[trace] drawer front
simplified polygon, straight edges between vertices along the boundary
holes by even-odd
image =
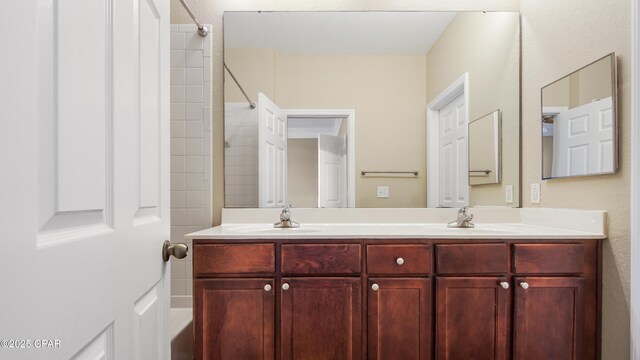
[[[211,244],[195,245],[193,253],[194,260],[193,261],[194,272],[196,275],[211,274],[230,274],[253,273],[275,273],[275,244]]]
[[[361,248],[360,244],[283,244],[281,252],[282,256],[281,263],[281,267],[282,273],[289,274],[353,274],[360,273],[361,269]]]
[[[508,252],[508,248],[507,244],[440,244],[436,246],[436,265],[438,274],[481,274],[485,273],[490,274],[507,273],[509,269]]]
[[[368,245],[366,249],[367,253],[367,270],[368,274],[376,274],[380,275],[391,274],[427,274],[431,272],[431,254],[429,245],[425,244],[414,244],[410,245]]]
[[[582,273],[584,264],[584,244],[513,244],[514,262],[514,272],[520,274],[556,274]]]

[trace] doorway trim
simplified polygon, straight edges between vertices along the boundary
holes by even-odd
[[[469,97],[468,80],[469,74],[465,72],[427,105],[427,178],[427,203],[430,208],[439,206],[439,196],[440,192],[439,179],[439,134],[440,110],[460,95],[464,96],[467,123],[469,120]]]
[[[347,122],[347,149],[348,153],[347,158],[347,208],[355,208],[355,110],[351,109],[281,109],[286,118],[293,117],[339,117],[346,118]]]
[[[631,97],[631,169],[630,240],[630,353],[632,359],[640,358],[640,277],[639,273],[640,269],[640,225],[640,127],[638,123],[640,119],[640,33],[640,4],[636,1],[632,1],[632,56],[631,79],[632,86]]]

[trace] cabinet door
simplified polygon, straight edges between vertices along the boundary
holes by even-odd
[[[426,360],[431,358],[431,292],[431,280],[427,278],[399,279],[398,278],[374,279],[370,278],[368,288],[368,359],[381,359]]]
[[[195,323],[195,358],[205,360],[235,360],[240,359],[273,360],[275,348],[274,338],[275,302],[274,279],[197,279],[195,283],[195,291],[194,298],[195,314],[202,314],[194,317]]]
[[[361,359],[362,336],[361,299],[361,278],[283,278],[281,288],[281,351],[283,360],[297,359],[312,360],[338,360]]]
[[[515,279],[515,286],[514,347],[515,359],[521,360],[526,359],[582,359],[582,346],[584,307],[584,278],[568,277],[549,278],[545,277],[524,277]]]
[[[500,277],[486,277],[444,278],[438,277],[436,281],[436,359],[507,359],[508,349],[508,337],[510,306],[510,288],[506,278]],[[507,289],[500,286],[504,282]]]

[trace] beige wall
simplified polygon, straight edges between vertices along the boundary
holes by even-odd
[[[288,201],[293,207],[308,208],[313,208],[318,206],[318,139],[289,139],[287,143],[288,147]]]
[[[226,51],[225,56],[225,62],[250,98],[253,103],[257,102],[257,94],[261,92],[271,99],[275,99],[275,54],[273,50],[269,49],[234,49],[234,51]],[[226,102],[246,102],[246,99],[232,78],[226,70],[224,73],[224,94]]]
[[[602,360],[629,359],[629,248],[630,226],[629,222],[630,190],[630,129],[631,53],[630,2],[626,0],[564,0],[521,0],[522,22],[522,65],[523,179],[523,204],[527,207],[548,207],[598,209],[607,210],[609,215],[609,238],[604,245]],[[540,88],[613,51],[618,55],[620,154],[622,158],[618,174],[579,178],[559,179],[541,181]],[[541,205],[529,203],[531,183],[541,183]]]
[[[498,205],[505,206],[504,185],[514,185],[514,195],[519,193],[519,145],[519,99],[518,95],[519,77],[518,67],[519,63],[519,16],[509,13],[459,13],[427,54],[427,102],[430,102],[467,71],[469,87],[468,121],[472,121],[497,109],[501,109],[502,121],[502,180],[500,184],[495,184],[470,187],[470,205]],[[512,205],[519,206],[517,194]]]
[[[214,49],[213,54],[213,134],[214,210],[213,225],[220,224],[220,212],[223,205],[223,126],[222,15],[225,10],[488,10],[513,10],[522,12],[522,109],[523,205],[527,207],[548,207],[602,209],[609,211],[609,238],[605,243],[604,252],[602,360],[629,359],[629,256],[630,94],[631,51],[630,46],[630,2],[626,0],[564,0],[501,0],[487,1],[473,0],[452,2],[448,0],[368,1],[341,1],[305,2],[294,0],[211,1],[207,0],[189,0],[190,5],[201,21],[213,24]],[[541,181],[540,92],[541,87],[612,51],[619,55],[620,120],[621,136],[621,169],[614,175]],[[191,23],[190,19],[177,0],[171,0],[172,12],[172,23]],[[531,204],[528,199],[530,184],[542,182],[542,205]]]

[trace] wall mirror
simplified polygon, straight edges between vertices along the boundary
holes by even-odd
[[[295,207],[401,207],[520,206],[520,118],[519,113],[520,43],[519,12],[257,12],[224,12],[224,28],[225,118],[225,207],[278,207],[290,204]],[[490,165],[492,182],[473,187],[477,180],[469,174],[469,149],[476,146],[469,134],[474,131],[468,120],[478,119],[499,108],[503,135],[487,141],[502,149],[503,156]],[[514,189],[512,201],[505,201],[505,189]],[[496,159],[494,152],[486,158]]]
[[[612,53],[542,88],[542,168],[543,179],[608,174],[614,173],[618,165],[616,86],[616,54]]]
[[[501,180],[501,130],[500,111],[497,110],[491,113],[470,122],[468,126],[469,138],[469,186],[477,185],[498,184]]]

